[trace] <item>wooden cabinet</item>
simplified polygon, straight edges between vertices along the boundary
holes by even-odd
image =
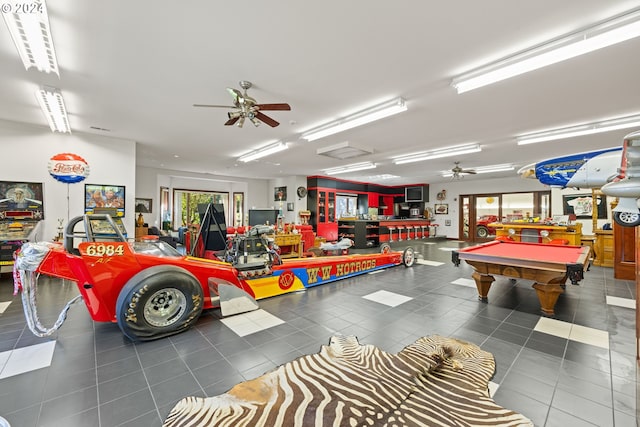
[[[614,221],[613,226],[614,261],[614,278],[626,280],[635,280],[635,227],[626,227],[618,225]]]
[[[281,258],[296,258],[302,256],[303,249],[301,235],[292,233],[290,234],[276,234],[274,238],[274,242],[279,246],[281,250],[280,254]]]
[[[612,230],[606,230],[598,229],[594,231],[596,236],[595,249],[596,254],[593,265],[605,267],[614,267],[614,238]]]
[[[567,226],[555,226],[538,223],[491,223],[488,227],[496,227],[496,237],[510,237],[513,241],[548,244],[554,241],[566,241],[568,245],[580,246],[582,243],[582,222]],[[548,233],[545,237],[543,233],[544,230]]]
[[[317,189],[308,192],[308,207],[311,212],[310,223],[315,229],[317,235],[324,237],[329,241],[337,240],[338,236],[338,227],[335,216],[336,210],[336,192],[331,190]]]
[[[357,220],[342,220],[338,222],[338,234],[350,238],[354,241],[354,248],[359,249],[365,249],[379,246],[380,242],[379,227],[379,221]]]
[[[135,229],[135,238],[143,237],[148,235],[148,227],[142,226],[136,226]]]

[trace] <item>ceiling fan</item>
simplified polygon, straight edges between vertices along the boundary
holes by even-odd
[[[459,166],[459,162],[455,162],[454,161],[455,165],[451,170],[452,174],[452,179],[459,179],[463,177],[463,175],[468,174],[474,174],[478,173],[474,170],[470,169],[463,169],[463,168]]]
[[[261,121],[272,127],[277,127],[280,123],[261,112],[267,110],[275,111],[276,110],[291,110],[290,104],[284,103],[260,104],[253,98],[247,95],[247,90],[253,86],[251,82],[243,80],[239,82],[240,86],[244,91],[243,93],[236,89],[232,88],[227,88],[233,99],[234,106],[198,104],[194,104],[194,107],[232,108],[237,110],[228,112],[228,119],[225,125],[236,125],[242,129],[245,119],[249,119],[256,127],[259,126]]]

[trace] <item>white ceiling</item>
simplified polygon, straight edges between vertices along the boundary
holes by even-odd
[[[323,175],[322,169],[362,161],[376,161],[378,168],[337,177],[389,185],[446,182],[439,172],[452,167],[455,160],[468,168],[511,162],[519,166],[550,157],[621,145],[622,137],[635,129],[517,147],[514,138],[517,134],[625,115],[640,113],[640,38],[460,95],[449,85],[452,78],[459,73],[606,18],[640,6],[639,0],[539,0],[535,1],[477,0],[424,1],[328,0],[317,2],[286,0],[231,2],[196,0],[186,2],[69,0],[49,0],[47,4],[61,77],[24,69],[4,24],[0,26],[0,119],[47,126],[33,93],[42,84],[61,88],[74,134],[97,134],[137,141],[137,165],[238,177],[271,178],[295,175]],[[265,112],[282,124],[277,127],[225,126],[227,109],[193,108],[193,103],[232,105],[226,87],[238,88],[240,79],[254,82],[249,92],[260,103],[290,103],[292,111]],[[302,141],[299,134],[322,123],[398,96],[407,99],[408,112],[313,142]],[[391,156],[470,142],[481,143],[482,153],[395,166],[389,161]],[[345,142],[374,151],[356,159],[338,160],[316,154],[317,149]],[[235,161],[239,155],[278,140],[290,143],[287,151],[245,164]],[[471,179],[497,178],[500,173],[465,177]],[[393,174],[396,178],[386,181],[374,175]]]

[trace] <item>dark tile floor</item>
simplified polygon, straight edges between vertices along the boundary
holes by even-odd
[[[174,404],[185,395],[210,396],[225,392],[236,383],[253,377],[303,354],[315,353],[335,334],[356,335],[362,343],[377,345],[385,351],[396,352],[420,337],[435,334],[460,338],[477,344],[495,356],[497,370],[490,386],[497,404],[523,413],[538,426],[636,426],[635,283],[613,279],[613,269],[593,267],[579,286],[567,285],[567,292],[560,297],[553,318],[541,317],[537,298],[529,282],[513,283],[499,276],[490,291],[488,304],[478,301],[469,266],[454,267],[450,261],[450,249],[464,245],[460,242],[427,240],[394,243],[394,249],[410,244],[417,250],[420,263],[409,269],[401,266],[288,295],[260,301],[261,312],[274,326],[252,333],[240,333],[232,321],[222,322],[218,309],[205,312],[195,327],[185,333],[152,342],[135,344],[123,337],[116,325],[92,322],[83,303],[73,305],[63,328],[49,338],[35,338],[26,327],[19,297],[12,297],[11,275],[4,274],[0,280],[0,414],[14,427],[53,426],[159,426]],[[50,324],[66,301],[76,295],[75,284],[53,282],[41,285],[38,302],[42,317]],[[398,297],[396,306],[387,305]]]

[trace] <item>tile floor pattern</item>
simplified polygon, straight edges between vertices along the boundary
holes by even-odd
[[[567,292],[560,297],[553,318],[540,316],[538,300],[529,282],[513,282],[499,276],[490,291],[488,304],[478,301],[469,265],[452,266],[449,252],[463,245],[459,242],[418,240],[393,243],[394,250],[413,245],[420,262],[410,269],[401,266],[296,293],[260,301],[260,311],[221,319],[218,309],[205,312],[195,327],[184,333],[156,341],[135,344],[123,337],[116,325],[92,322],[83,303],[74,305],[62,330],[48,338],[35,338],[26,327],[19,298],[12,296],[11,276],[5,273],[0,279],[0,414],[14,427],[55,426],[75,427],[159,426],[174,404],[184,396],[211,396],[223,393],[240,381],[250,379],[299,356],[314,353],[335,334],[356,335],[362,343],[375,345],[394,353],[422,336],[436,334],[463,339],[477,344],[494,355],[497,369],[490,387],[497,404],[523,413],[538,426],[636,426],[635,283],[614,279],[612,269],[593,266],[579,286],[567,285]],[[40,286],[38,302],[44,324],[53,323],[61,307],[77,293],[74,284],[51,281]]]

